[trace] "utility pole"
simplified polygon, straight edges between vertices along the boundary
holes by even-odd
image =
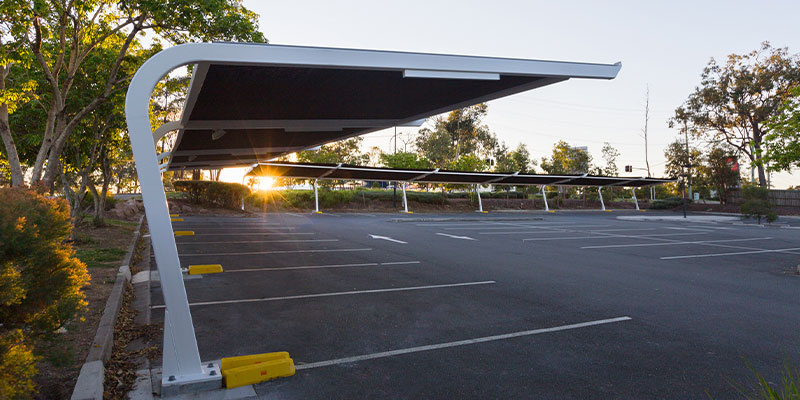
[[[691,191],[690,186],[689,180],[691,175],[691,155],[689,146],[688,135],[688,128],[685,122],[684,124],[684,128],[686,152],[687,159],[685,165],[684,163],[685,171],[683,185],[683,212],[684,218],[687,218],[687,186],[689,192]]]
[[[393,208],[397,208],[396,199],[396,191],[397,181],[395,181],[393,187]],[[396,155],[397,149],[397,128],[395,125],[394,130],[394,150],[393,154]]]

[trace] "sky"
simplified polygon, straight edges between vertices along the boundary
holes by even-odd
[[[243,5],[260,15],[260,27],[272,44],[353,48],[605,63],[622,62],[622,69],[615,80],[571,80],[491,102],[485,124],[511,147],[524,142],[536,160],[548,156],[555,142],[564,140],[575,146],[586,146],[598,162],[603,142],[608,142],[620,151],[617,166],[646,167],[642,134],[646,89],[650,91],[649,155],[652,175],[662,175],[664,162],[663,150],[677,135],[677,130],[668,128],[667,121],[699,83],[701,71],[711,57],[722,60],[730,53],[742,54],[757,49],[764,40],[778,47],[788,47],[792,54],[800,52],[799,1],[547,1],[470,1],[407,0],[400,2],[370,1],[291,1],[273,2],[245,0]],[[385,130],[365,136],[365,147],[379,146],[386,151],[391,149],[393,130]],[[800,184],[800,173],[772,174],[772,185],[777,188]],[[399,132],[409,135],[417,129],[400,127]]]

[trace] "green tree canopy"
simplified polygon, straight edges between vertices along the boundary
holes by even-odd
[[[540,164],[543,170],[549,174],[581,174],[589,172],[592,159],[591,155],[586,151],[573,147],[568,143],[562,140],[555,144],[550,158],[543,158]]]
[[[394,154],[390,153],[381,153],[380,157],[380,161],[383,166],[390,168],[426,169],[430,169],[432,165],[430,161],[424,157],[414,152],[399,152]]]
[[[356,137],[350,139],[339,141],[321,146],[318,150],[309,150],[298,152],[297,157],[298,161],[312,163],[323,163],[336,164],[340,163],[352,165],[366,165],[369,161],[369,154],[362,154],[360,148],[363,141],[363,137]]]
[[[701,83],[689,97],[683,105],[676,109],[669,125],[679,126],[696,136],[708,138],[712,142],[725,142],[749,158],[750,162],[758,168],[759,183],[764,188],[767,184],[764,165],[764,138],[772,132],[768,122],[781,113],[781,107],[785,104],[791,89],[800,83],[800,57],[789,54],[787,48],[773,48],[768,42],[764,42],[760,49],[743,55],[731,54],[723,65],[712,58],[701,74]]]
[[[800,168],[800,83],[791,92],[792,96],[785,101],[777,114],[769,122],[770,132],[765,136],[764,141],[766,145],[766,149],[764,157],[769,169],[773,171],[789,171],[794,168]]]
[[[42,180],[51,187],[60,168],[59,160],[70,136],[82,119],[96,110],[115,93],[126,90],[132,72],[151,54],[159,50],[163,42],[175,44],[191,41],[231,40],[264,42],[265,38],[258,30],[256,15],[242,6],[240,0],[226,0],[199,2],[183,0],[152,1],[146,0],[116,2],[107,0],[50,1],[6,0],[0,8],[0,37],[15,48],[19,47],[44,83],[39,85],[36,94],[43,96],[40,102],[44,112],[44,116],[32,172],[32,181]],[[90,92],[77,90],[77,81],[86,76],[103,78]],[[152,45],[146,48],[141,45],[140,38],[144,32],[153,32]],[[7,69],[9,61],[5,54],[0,59],[0,65]],[[12,146],[3,132],[5,148]],[[95,75],[89,75],[87,69],[94,69]]]
[[[440,116],[433,118],[433,128],[424,128],[420,130],[415,142],[416,147],[421,154],[439,168],[452,168],[452,164],[463,155],[474,155],[479,158],[485,159],[494,154],[494,150],[498,145],[497,136],[490,132],[487,126],[482,122],[488,110],[487,104],[482,103],[476,105],[452,111],[446,117]]]

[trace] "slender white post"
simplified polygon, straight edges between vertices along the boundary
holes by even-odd
[[[160,278],[160,284],[166,308],[165,319],[165,339],[163,353],[164,361],[161,387],[217,380],[221,378],[216,371],[213,376],[210,371],[202,366],[182,274],[169,214],[168,206],[161,178],[149,114],[149,101],[156,84],[173,65],[155,55],[139,69],[131,81],[126,97],[125,110],[128,130],[154,253]]]
[[[406,193],[406,186],[405,181],[402,185],[403,198],[404,210],[405,213],[409,213],[408,206],[407,198]]]
[[[638,206],[638,201],[635,192],[635,188],[632,188],[631,191],[632,191],[633,199],[635,203],[636,210],[639,211],[640,211],[639,204]]]
[[[317,180],[315,179],[313,183],[314,192],[315,202],[315,213],[321,213],[319,209],[318,193],[317,184]]]
[[[482,203],[478,185],[476,185],[476,192],[479,208],[478,212],[484,213],[483,212]]]
[[[545,185],[541,185],[541,194],[542,194],[545,207],[545,211],[548,212],[550,211],[549,208],[546,196],[545,189]]]
[[[600,199],[602,210],[603,211],[607,211],[605,205],[604,206],[604,201],[602,195],[602,187],[598,186],[598,194]]]

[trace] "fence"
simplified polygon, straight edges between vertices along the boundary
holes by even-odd
[[[769,199],[772,206],[779,207],[783,207],[800,208],[800,190],[770,190]],[[731,190],[728,194],[729,204],[741,204],[742,200],[740,190]]]

